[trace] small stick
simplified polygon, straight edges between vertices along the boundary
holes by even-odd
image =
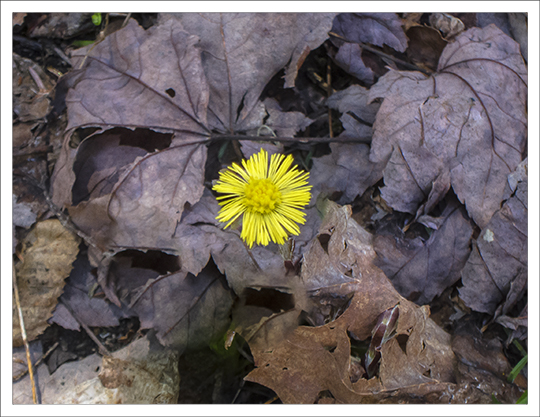
[[[59,342],[55,342],[48,350],[45,354],[44,354],[34,363],[34,367],[38,367],[42,361],[46,359],[59,344]],[[15,382],[19,380],[28,373],[28,369],[24,370],[19,374],[15,376],[13,376],[13,381]]]
[[[22,339],[25,347],[28,370],[30,377],[32,392],[33,403],[37,404],[36,390],[35,385],[34,375],[32,363],[30,355],[30,350],[25,329],[22,311],[20,304],[19,294],[16,275],[15,266],[13,262],[12,266],[13,288],[14,290],[15,300],[18,312],[21,332]]]
[[[403,66],[414,70],[419,71],[429,76],[431,73],[415,65],[402,60],[391,55],[387,54],[372,47],[371,46],[361,42],[355,42],[348,40],[348,39],[333,32],[329,32],[328,34],[333,37],[340,39],[348,43],[357,43],[362,48],[375,54],[393,61]]]
[[[66,302],[61,301],[61,302],[75,319],[79,324],[87,333],[92,340],[96,343],[100,352],[103,356],[110,356],[111,354],[108,350],[99,340],[90,329],[87,325],[80,320],[76,314]]]
[[[327,97],[331,96],[333,90],[331,86],[331,64],[329,59],[328,58],[327,65]],[[332,110],[329,106],[328,111],[329,135],[330,139],[334,137],[333,133],[332,122]]]

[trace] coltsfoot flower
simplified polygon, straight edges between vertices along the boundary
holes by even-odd
[[[269,160],[267,152],[263,149],[257,154],[252,155],[248,160],[242,160],[242,167],[235,163],[220,173],[219,179],[212,189],[223,195],[216,198],[222,207],[216,219],[222,222],[226,222],[225,228],[229,227],[235,220],[242,216],[242,228],[241,237],[251,249],[254,243],[268,245],[270,241],[283,245],[289,234],[298,235],[300,231],[298,224],[304,224],[306,214],[302,211],[309,202],[311,197],[310,191],[311,187],[308,183],[309,174],[298,170],[297,166],[291,167],[293,160],[292,155],[273,154]]]

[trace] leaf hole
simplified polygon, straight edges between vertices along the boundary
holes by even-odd
[[[333,345],[335,346],[323,346],[325,350],[331,352],[329,353],[333,353],[337,347],[337,345]]]
[[[335,399],[335,398],[329,390],[323,390],[318,393],[318,399],[326,398]]]
[[[170,88],[166,90],[166,93],[172,98],[174,98],[176,94],[175,90],[171,88]]]
[[[293,309],[295,304],[293,295],[284,293],[270,288],[264,288],[259,290],[251,288],[246,288],[242,294],[242,296],[245,300],[245,305],[269,308],[272,312],[277,313],[281,311],[287,311]]]
[[[318,235],[318,239],[323,250],[328,254],[328,244],[331,237],[331,235],[326,233]]]
[[[404,353],[406,354],[406,347],[408,340],[409,336],[405,334],[398,334],[396,338],[397,341],[399,346],[403,352]]]

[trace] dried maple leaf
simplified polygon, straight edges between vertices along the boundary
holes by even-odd
[[[184,13],[176,15],[187,31],[201,38],[200,46],[203,52],[204,67],[210,87],[210,97],[208,118],[210,127],[226,133],[231,133],[260,127],[265,110],[259,98],[265,86],[278,71],[286,67],[285,88],[293,87],[297,72],[308,52],[317,47],[327,38],[335,13]]]
[[[391,71],[380,79],[370,90],[370,98],[386,98],[377,114],[370,157],[373,162],[389,161],[384,173],[385,186],[382,190],[382,197],[396,210],[415,213],[422,202],[428,198],[434,182],[447,177],[460,200],[464,203],[470,215],[480,227],[485,227],[492,215],[500,206],[503,194],[505,177],[520,163],[525,148],[527,125],[527,70],[516,43],[493,25],[483,29],[473,28],[463,33],[445,48],[439,61],[438,72],[428,77],[419,73]]]

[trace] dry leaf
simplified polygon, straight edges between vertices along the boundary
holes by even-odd
[[[483,29],[473,28],[458,36],[455,41],[446,47],[439,61],[438,73],[428,77],[419,73],[391,71],[370,89],[370,98],[386,98],[377,114],[370,158],[373,162],[389,161],[384,174],[385,186],[382,190],[382,197],[396,210],[415,213],[418,207],[429,195],[433,182],[450,174],[451,185],[475,222],[481,227],[485,227],[492,215],[500,206],[506,177],[520,163],[525,146],[527,127],[527,70],[519,52],[519,46],[493,25]]]
[[[496,311],[498,305],[506,299],[502,312],[506,314],[521,297],[527,288],[528,242],[528,178],[525,174],[515,186],[513,194],[494,215],[482,231],[473,246],[472,252],[463,270],[462,275],[463,286],[460,290],[460,296],[467,306],[475,310],[492,314]],[[510,174],[508,182],[515,181],[515,175]],[[527,167],[527,160],[517,171]]]
[[[65,229],[57,219],[51,219],[37,223],[23,242],[24,248],[21,254],[23,261],[16,265],[16,271],[20,302],[28,340],[33,340],[43,332],[48,326],[47,320],[51,317],[65,283],[64,279],[68,277],[79,249],[80,238]],[[15,303],[13,301],[13,345],[19,347],[22,343],[18,314]]]
[[[254,355],[256,368],[247,376],[247,380],[260,383],[273,389],[285,403],[314,403],[321,393],[328,390],[337,403],[357,403],[378,401],[399,394],[409,398],[414,395],[422,397],[446,389],[453,381],[453,369],[454,357],[450,347],[450,336],[429,319],[429,309],[418,307],[399,296],[383,273],[371,263],[376,255],[371,247],[371,236],[350,218],[350,209],[327,202],[326,215],[317,237],[308,251],[302,271],[302,277],[309,294],[325,293],[329,296],[339,297],[347,289],[355,291],[350,305],[341,316],[325,325],[317,327],[299,327],[286,339]],[[379,314],[398,305],[400,312],[395,337],[382,345],[379,376],[371,379],[358,378],[351,361],[351,339],[364,340],[371,336],[371,332]]]
[[[387,45],[399,52],[404,52],[407,46],[407,39],[403,31],[401,19],[394,13],[343,13],[336,17],[332,31],[340,35],[351,42],[362,43],[368,43],[379,46]]]
[[[265,112],[264,107],[259,98],[265,86],[278,71],[286,67],[285,88],[293,87],[297,72],[309,50],[317,48],[328,37],[327,33],[331,27],[334,13],[199,13],[185,13],[176,15],[188,32],[201,38],[200,47],[203,51],[204,67],[210,88],[210,97],[208,117],[209,127],[225,133],[255,129],[261,126]]]
[[[79,321],[91,327],[114,327],[119,325],[119,319],[129,317],[126,312],[102,298],[93,297],[92,293],[97,287],[97,280],[95,275],[91,273],[92,268],[89,262],[85,251],[84,255],[79,254],[73,265],[73,269],[65,284],[63,293],[60,298],[60,302],[56,308],[51,321],[65,328],[72,330],[80,330],[80,326]],[[67,304],[72,311],[76,314],[77,320],[64,305]]]
[[[428,240],[418,237],[411,239],[390,233],[377,234],[374,240],[374,248],[378,256],[375,264],[382,269],[402,296],[421,305],[431,302],[434,297],[438,296],[448,287],[454,284],[461,276],[461,271],[467,261],[470,251],[470,242],[474,228],[458,204],[449,204],[442,215],[437,230],[433,230]]]

